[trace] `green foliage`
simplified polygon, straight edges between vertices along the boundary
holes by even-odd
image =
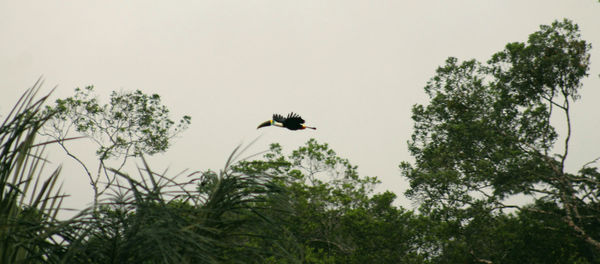
[[[279,222],[272,220],[264,211],[285,211],[288,200],[278,184],[279,179],[265,174],[242,174],[232,171],[228,166],[221,174],[209,173],[203,175],[201,179],[211,179],[203,187],[193,192],[198,177],[189,182],[178,180],[178,175],[173,177],[153,172],[143,158],[144,165],[138,177],[132,177],[116,169],[106,168],[119,178],[107,187],[108,191],[98,203],[88,210],[83,210],[74,218],[67,221],[57,221],[56,216],[63,196],[55,188],[59,170],[54,171],[45,181],[41,172],[46,161],[39,156],[43,153],[35,150],[48,144],[57,142],[34,143],[37,133],[52,116],[60,113],[53,111],[41,111],[45,97],[38,101],[33,101],[37,84],[21,100],[0,128],[0,189],[0,263],[264,263],[270,256],[296,264],[295,257],[282,249],[279,243],[286,234]],[[251,244],[256,239],[264,246],[259,248],[257,243]]]
[[[314,138],[287,156],[283,156],[281,145],[273,144],[270,151],[264,155],[264,160],[243,161],[234,169],[242,173],[259,172],[274,175],[284,175],[286,180],[280,182],[282,188],[286,190],[290,199],[290,214],[276,214],[293,237],[291,241],[301,244],[299,248],[292,243],[288,251],[300,254],[303,263],[422,263],[424,258],[417,251],[416,243],[420,238],[414,226],[421,221],[411,213],[392,204],[396,196],[389,192],[372,195],[373,187],[379,182],[377,178],[360,176],[356,167],[346,159],[340,157],[326,144],[320,144]],[[285,263],[276,258],[271,258],[272,263]]]
[[[362,177],[348,160],[340,157],[326,144],[320,144],[314,139],[285,157],[279,145],[274,144],[263,160],[234,162],[239,155],[236,149],[227,162],[226,168],[220,172],[193,173],[187,176],[191,181],[180,180],[183,174],[169,176],[152,171],[140,153],[144,165],[135,178],[117,168],[103,167],[116,176],[106,187],[106,192],[98,193],[98,200],[92,208],[80,212],[76,217],[65,222],[55,220],[58,196],[50,192],[56,181],[57,170],[42,186],[41,194],[31,203],[11,203],[12,216],[3,222],[3,244],[14,246],[3,253],[3,262],[12,263],[26,262],[95,263],[361,263],[369,261],[419,263],[423,260],[413,243],[420,238],[412,226],[418,222],[412,213],[393,206],[395,195],[389,192],[372,195],[373,186],[379,182],[375,177]],[[52,115],[57,115],[67,124],[67,116],[83,109],[91,114],[103,111],[94,100],[78,92],[74,98],[59,102],[58,112],[49,108],[43,113],[39,111],[41,104],[24,119],[23,126],[35,126],[27,140],[32,145],[34,135]],[[92,135],[110,129],[99,125],[91,117],[76,119],[76,131]],[[16,170],[20,178],[14,182],[30,182],[22,164]],[[60,135],[55,142],[63,145],[68,131],[60,130]],[[27,187],[12,193],[27,192]],[[5,188],[13,185],[4,183]]]
[[[32,88],[26,91],[0,126],[0,263],[51,263],[59,261],[53,253],[60,252],[60,246],[58,241],[65,224],[56,219],[63,197],[56,185],[57,179],[61,168],[55,169],[48,177],[44,173],[44,167],[46,160],[42,158],[43,152],[43,147],[46,143],[36,144],[36,136],[38,131],[51,116],[47,115],[39,115],[42,106],[47,96],[35,101],[34,97],[40,86],[40,80]]]
[[[550,100],[559,93],[576,101],[579,96],[578,90],[581,85],[581,79],[586,76],[589,68],[589,51],[591,45],[580,39],[579,27],[570,21],[566,20],[560,22],[556,21],[551,25],[540,25],[540,30],[530,35],[527,44],[521,43],[510,43],[506,45],[505,50],[494,54],[489,62],[492,66],[494,76],[500,80],[499,85],[503,85],[501,89],[519,103],[523,104],[531,101]]]
[[[597,209],[598,203],[597,189],[598,181],[596,169],[585,167],[577,176],[563,171],[571,135],[570,104],[578,99],[582,81],[589,68],[589,44],[581,40],[577,25],[568,20],[541,26],[540,30],[530,35],[527,43],[508,43],[504,50],[497,53],[485,64],[472,60],[460,62],[455,58],[449,58],[424,88],[430,99],[430,104],[413,106],[414,131],[408,149],[416,160],[414,165],[405,162],[400,165],[402,172],[410,181],[410,188],[405,194],[421,202],[420,211],[439,223],[434,232],[437,236],[427,250],[434,257],[438,255],[449,263],[461,263],[470,261],[511,263],[504,256],[517,249],[499,244],[510,240],[510,236],[525,239],[517,230],[504,230],[520,226],[528,211],[541,212],[556,225],[548,221],[537,221],[546,228],[561,230],[556,237],[578,238],[587,245],[569,246],[554,242],[544,255],[566,260],[578,254],[547,254],[552,250],[577,250],[584,253],[588,245],[600,250],[595,225],[600,219]],[[524,207],[506,202],[506,198],[516,194],[529,195],[533,200],[550,204],[553,210],[536,207]],[[556,153],[554,145],[559,137],[550,120],[558,113],[566,122],[563,151]],[[508,208],[519,210],[519,219],[507,217],[501,213]],[[541,257],[532,262],[546,263],[547,258]],[[598,259],[593,255],[585,253],[584,259]]]
[[[187,128],[191,121],[191,117],[185,115],[177,124],[169,118],[169,111],[166,106],[161,104],[160,96],[156,94],[148,95],[140,91],[119,93],[111,92],[109,104],[101,105],[94,95],[93,85],[82,89],[76,87],[74,96],[56,100],[54,107],[47,106],[44,114],[52,115],[53,117],[44,129],[42,134],[51,137],[60,145],[67,155],[75,160],[85,171],[89,179],[94,195],[94,205],[97,206],[99,197],[115,183],[116,175],[107,171],[107,161],[111,158],[119,159],[116,166],[117,170],[123,168],[130,157],[137,157],[143,154],[153,154],[166,151],[170,145],[171,139],[179,133]],[[99,159],[97,171],[93,173],[89,163],[84,161],[76,154],[72,152],[65,142],[73,132],[84,137],[92,140],[98,147],[96,153]],[[103,178],[107,179],[105,183],[99,182]]]
[[[113,91],[110,96],[110,103],[101,106],[93,94],[93,86],[88,86],[83,89],[76,88],[74,96],[63,99],[58,99],[55,106],[46,108],[48,112],[55,114],[53,129],[50,134],[58,139],[64,138],[72,129],[93,139],[99,146],[97,153],[102,160],[112,157],[125,156],[138,156],[142,154],[151,154],[163,152],[169,147],[169,140],[187,127],[191,121],[191,117],[185,116],[179,120],[177,124],[169,118],[169,111],[166,106],[161,104],[160,96],[156,94],[148,95],[140,91],[119,93]]]
[[[268,257],[276,257],[293,262],[293,257],[280,249],[279,242],[285,234],[278,223],[270,218],[265,211],[284,211],[287,199],[278,185],[273,183],[276,178],[263,174],[241,174],[226,168],[222,173],[206,172],[200,178],[200,188],[194,191],[196,180],[181,183],[178,179],[182,174],[173,177],[153,172],[144,160],[144,167],[136,178],[118,171],[113,171],[129,183],[112,185],[111,190],[114,195],[91,214],[77,228],[82,235],[70,241],[67,253],[68,263],[264,263]],[[264,248],[260,248],[250,243],[258,237]],[[199,175],[195,173],[186,176]]]

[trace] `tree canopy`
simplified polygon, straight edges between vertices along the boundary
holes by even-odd
[[[507,44],[504,50],[496,53],[485,63],[472,60],[461,62],[451,56],[424,88],[430,98],[429,105],[415,105],[413,109],[414,131],[408,148],[416,160],[414,164],[401,163],[403,173],[410,181],[410,189],[405,194],[421,202],[421,213],[433,215],[456,226],[455,234],[446,239],[456,239],[483,219],[502,215],[508,209],[517,210],[518,214],[553,219],[563,223],[557,227],[548,222],[546,228],[551,230],[568,228],[567,236],[577,236],[596,252],[600,249],[599,237],[596,228],[600,219],[598,212],[598,170],[592,166],[597,159],[587,164],[577,172],[565,172],[565,161],[568,156],[571,137],[571,105],[578,99],[582,79],[588,75],[591,45],[581,39],[577,25],[568,19],[541,26],[540,30],[530,35],[526,43],[515,42]],[[472,242],[465,250],[483,259],[492,258],[489,251]],[[531,204],[510,204],[507,199],[514,195],[529,197]],[[557,135],[554,125],[563,125],[567,135]],[[562,144],[556,146],[557,140],[562,140]],[[493,262],[506,262],[500,258]],[[553,122],[557,116],[562,120]]]

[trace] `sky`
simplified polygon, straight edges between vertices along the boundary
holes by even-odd
[[[192,125],[175,140],[167,153],[153,157],[152,164],[160,170],[169,167],[171,171],[221,169],[233,149],[239,144],[247,144],[260,137],[247,151],[249,155],[265,150],[271,142],[279,142],[288,153],[312,138],[329,146],[359,168],[361,175],[378,177],[382,182],[377,191],[391,190],[399,195],[398,204],[411,208],[411,202],[402,196],[408,185],[398,168],[399,162],[412,160],[406,148],[412,132],[411,107],[429,100],[422,88],[448,56],[485,61],[509,42],[523,41],[541,25],[568,18],[579,24],[583,38],[592,44],[590,76],[585,80],[580,99],[573,107],[573,136],[567,168],[574,171],[584,163],[600,156],[600,104],[600,3],[595,0],[463,0],[393,1],[319,0],[121,1],[18,1],[0,0],[0,114],[5,115],[23,91],[43,75],[45,93],[56,87],[53,98],[70,97],[74,88],[94,85],[100,100],[106,102],[111,91],[127,91],[140,90],[147,94],[158,93],[176,120],[184,114],[192,116]],[[54,166],[64,165],[62,177],[65,192],[72,195],[65,204],[74,208],[92,202],[91,189],[78,166],[54,153]],[[292,111],[297,113],[318,130],[292,131],[273,127],[256,130],[257,125],[269,119],[273,113],[287,114]],[[94,157],[83,141],[74,147],[84,156]]]

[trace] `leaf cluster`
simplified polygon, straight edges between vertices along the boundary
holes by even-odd
[[[101,160],[121,156],[139,156],[143,154],[153,154],[166,151],[169,146],[169,140],[183,130],[187,128],[191,121],[191,116],[184,116],[177,123],[170,119],[168,107],[162,105],[159,94],[146,95],[139,90],[133,92],[111,93],[109,103],[101,105],[93,94],[94,86],[88,86],[83,89],[75,88],[75,95],[64,99],[58,99],[55,106],[48,106],[46,110],[54,115],[52,130],[47,133],[58,139],[63,138],[72,130],[87,136],[95,141],[100,146],[96,152]]]

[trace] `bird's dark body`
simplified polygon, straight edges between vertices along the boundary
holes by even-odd
[[[302,129],[304,128],[303,124],[306,122],[300,116],[292,112],[285,118],[282,116],[278,114],[274,114],[273,116],[273,120],[279,122],[283,124],[283,127],[287,128],[291,130],[297,130]]]

